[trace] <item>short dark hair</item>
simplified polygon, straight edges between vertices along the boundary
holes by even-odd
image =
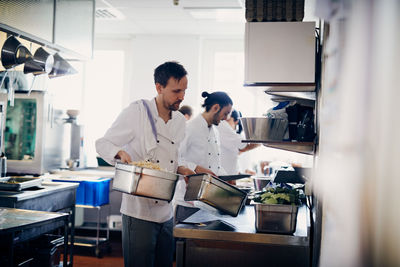
[[[185,76],[187,75],[187,72],[183,66],[177,62],[173,61],[169,61],[162,64],[157,67],[154,71],[154,80],[155,84],[158,83],[165,87],[167,84],[169,79],[172,77],[179,81]]]
[[[183,115],[187,115],[186,114],[190,116],[192,116],[192,109],[191,107],[187,105],[183,105],[179,110]]]
[[[207,112],[208,112],[214,104],[219,104],[221,109],[226,106],[231,105],[233,105],[232,99],[229,97],[227,93],[220,91],[215,92],[210,94],[209,93],[204,91],[202,94],[202,97],[205,98],[204,102],[202,106],[203,108],[204,106]]]

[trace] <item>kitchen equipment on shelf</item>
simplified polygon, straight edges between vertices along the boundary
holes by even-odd
[[[68,75],[76,74],[77,72],[68,62],[57,53],[55,54],[54,55],[54,62],[53,67],[50,73],[49,74],[49,78],[53,78],[61,76]]]
[[[25,74],[29,73],[33,73],[33,75],[38,75],[48,73],[52,70],[54,63],[54,59],[53,55],[49,54],[45,49],[41,47],[36,50],[36,51],[33,57],[26,61],[24,67],[24,72]]]
[[[117,162],[115,166],[115,174],[113,182],[113,189],[121,192],[139,196],[168,201],[168,202],[172,200],[177,182],[180,175],[164,171],[140,167],[133,165]]]
[[[66,158],[66,163],[67,167],[71,170],[75,169],[79,167],[80,168],[85,167],[84,155],[83,150],[83,125],[78,124],[77,117],[81,111],[77,110],[67,110],[68,117],[65,121],[65,125],[70,133],[70,152],[67,159]]]
[[[254,205],[255,213],[255,225],[258,232],[276,233],[285,234],[291,234],[295,232],[297,220],[298,206],[294,205],[272,204],[264,204],[252,202],[252,205]]]
[[[247,197],[247,193],[224,181],[218,178],[212,176],[208,174],[198,174],[189,176],[188,183],[186,191],[184,198],[185,201],[199,201],[219,210],[232,216],[237,216],[245,202]]]
[[[34,177],[2,177],[4,178],[0,178],[0,190],[20,191],[27,188],[36,187],[41,185],[43,180],[42,178]]]
[[[266,141],[275,142],[279,142],[283,141],[283,139],[287,130],[288,125],[288,121],[285,119],[276,118],[260,117],[243,117],[239,119],[241,119],[243,126],[245,132],[246,140],[251,141],[268,142]]]
[[[24,63],[29,59],[32,58],[32,55],[27,48],[20,43],[14,36],[9,36],[3,45],[1,52],[1,58],[2,64],[4,68],[9,69]]]

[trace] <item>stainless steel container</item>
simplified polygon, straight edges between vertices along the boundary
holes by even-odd
[[[260,191],[265,187],[266,187],[271,180],[273,178],[269,177],[252,177],[254,185],[255,192],[256,191]]]
[[[274,141],[276,142],[283,141],[284,136],[288,128],[288,119],[279,119],[263,117],[245,117],[241,119],[243,126],[245,132],[246,140],[255,141]]]
[[[177,181],[178,181],[179,175],[163,171],[155,170],[122,163],[117,163],[115,166],[115,174],[112,188],[115,190],[134,195],[156,199],[164,200],[168,202],[172,200],[174,194]]]
[[[43,180],[42,178],[32,177],[2,177],[4,178],[0,178],[0,190],[20,191],[28,188],[41,186]]]
[[[244,204],[247,196],[247,193],[219,179],[208,174],[199,174],[197,175],[193,175],[189,177],[186,193],[184,197],[184,201],[200,201],[209,205],[215,208],[232,216],[237,216],[241,208]]]
[[[296,228],[297,216],[298,210],[298,206],[292,205],[270,204],[253,203],[255,210],[255,225],[258,232],[278,233],[287,234],[291,234],[295,232]]]

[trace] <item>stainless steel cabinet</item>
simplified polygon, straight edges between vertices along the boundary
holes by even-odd
[[[315,22],[251,22],[246,24],[245,35],[245,85],[294,85],[315,85],[315,53],[316,49],[315,34]],[[312,91],[312,88],[307,91]]]
[[[21,1],[13,0],[8,1],[0,1],[0,31],[6,32],[10,34],[18,36],[41,45],[45,45],[50,48],[69,54],[69,58],[86,59],[92,57],[94,33],[94,24],[95,0],[51,0],[31,1],[25,0]]]

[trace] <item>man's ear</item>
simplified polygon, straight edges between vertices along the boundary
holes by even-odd
[[[156,89],[159,95],[160,94],[161,94],[163,88],[164,88],[160,83],[156,83]]]
[[[217,113],[220,109],[220,105],[218,104],[214,104],[211,109],[214,113]]]

